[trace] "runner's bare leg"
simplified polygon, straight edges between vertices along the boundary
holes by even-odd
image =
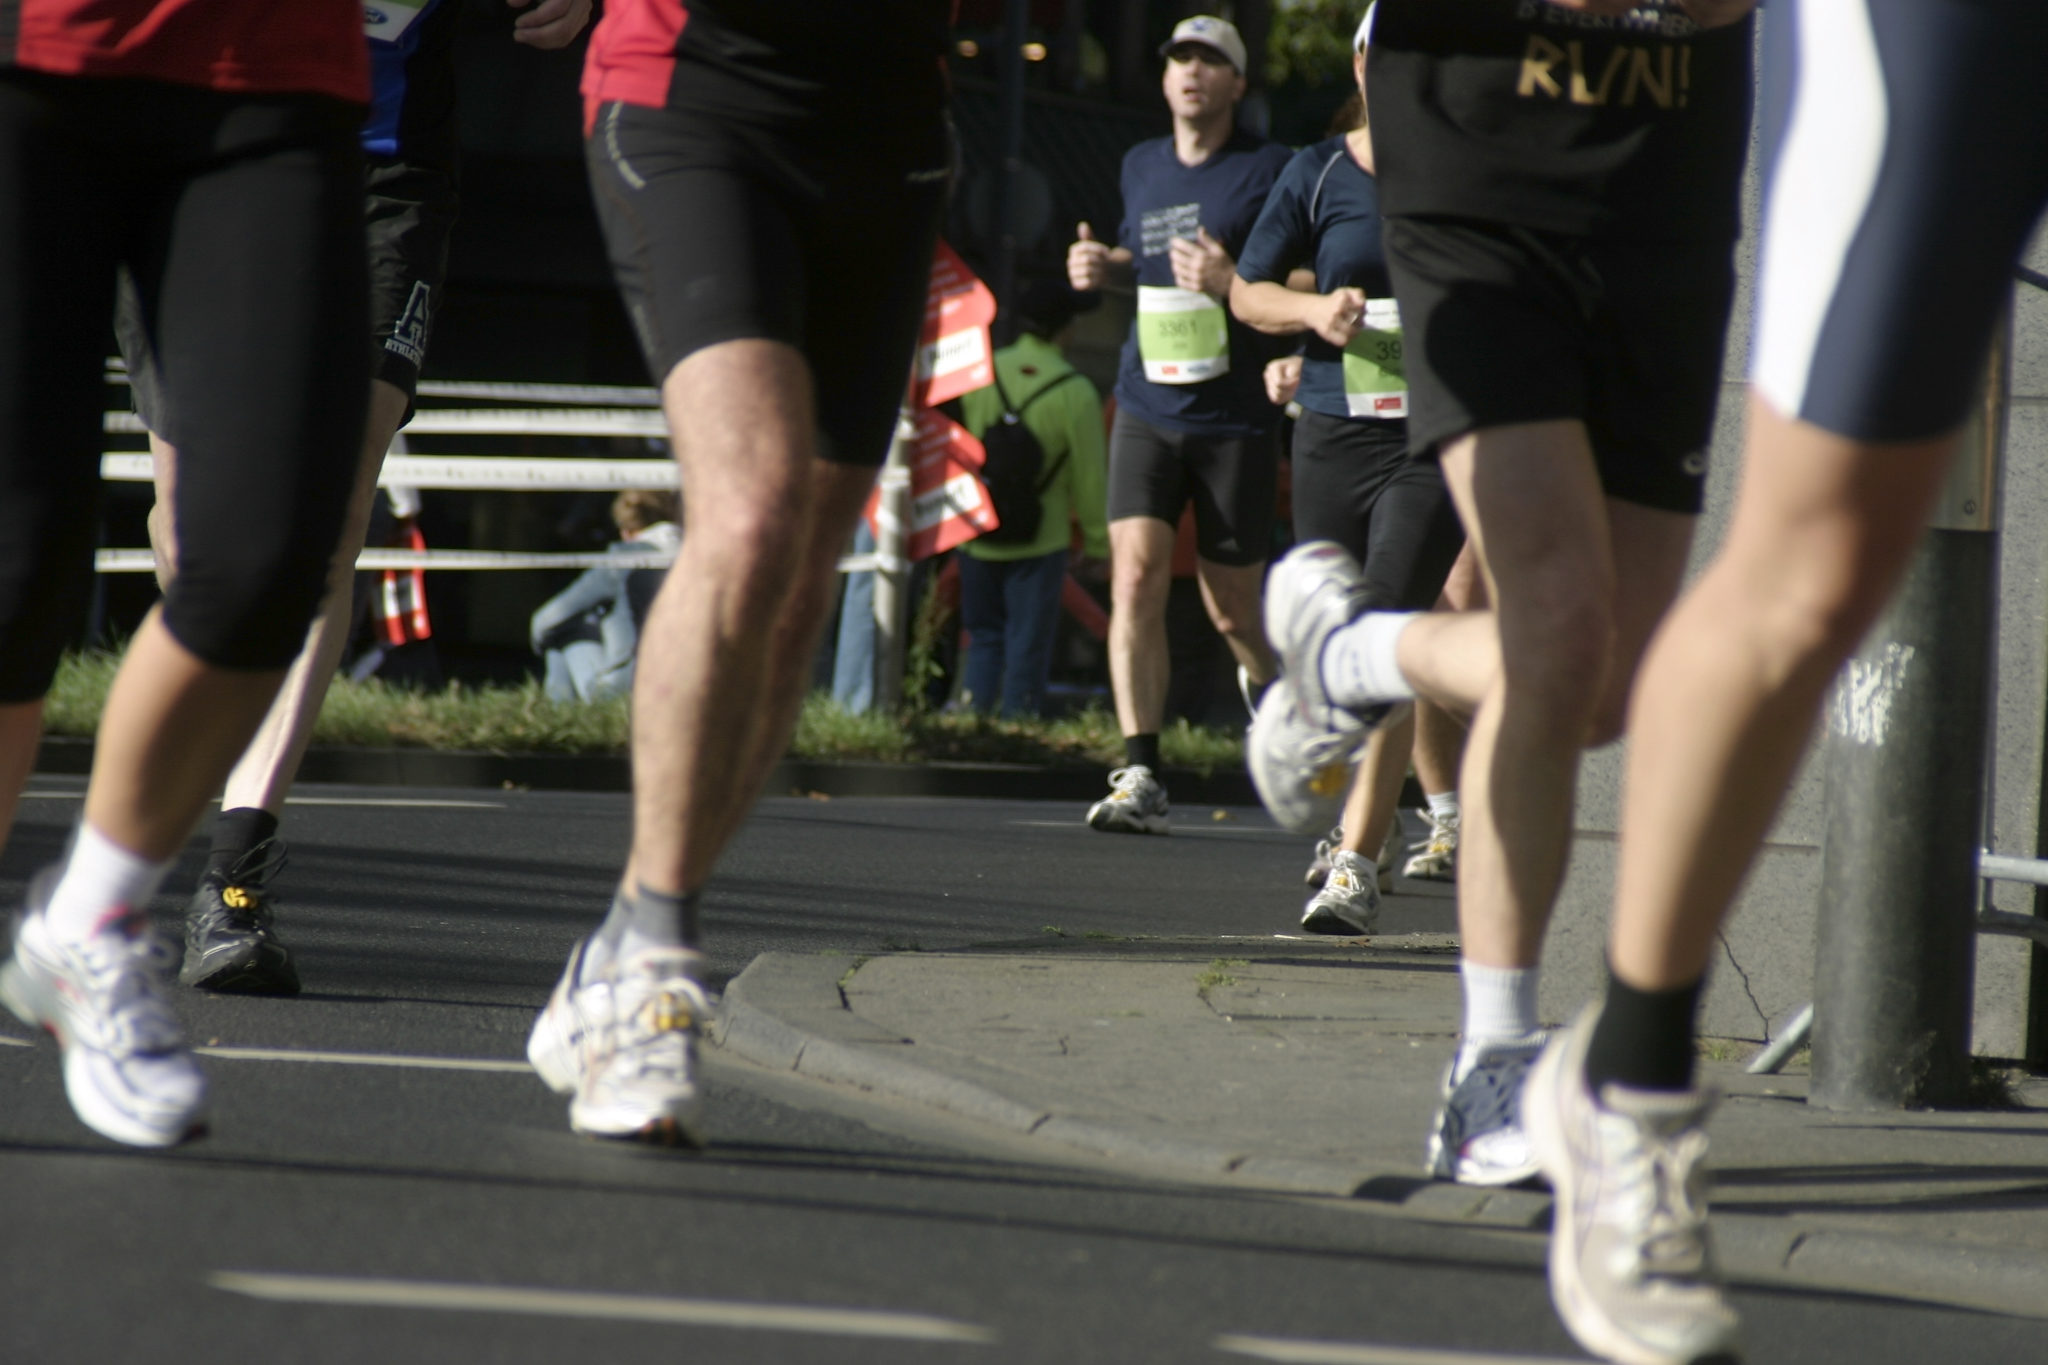
[[[1955,437],[1878,445],[1854,442],[1780,415],[1761,399],[1751,399],[1744,470],[1728,537],[1707,572],[1677,606],[1649,651],[1635,692],[1610,962],[1618,979],[1642,991],[1689,985],[1705,975],[1716,934],[1802,755],[1830,680],[1884,607],[1911,558],[1953,450]]]
[[[1197,578],[1207,612],[1238,663],[1246,669],[1255,685],[1268,683],[1278,675],[1279,665],[1263,629],[1261,605],[1266,564],[1228,566],[1197,558]]]
[[[1170,673],[1170,656],[1165,620],[1176,532],[1172,524],[1155,517],[1133,516],[1110,521],[1112,606],[1109,626],[1108,653],[1113,695],[1121,733],[1126,736],[1157,733],[1162,727]]]
[[[690,520],[678,559],[653,605],[642,635],[634,696],[634,834],[627,876],[665,895],[693,893],[704,884],[786,737],[803,669],[828,603],[831,567],[848,534],[873,469],[830,464],[817,457],[810,372],[800,353],[783,343],[749,339],[722,343],[691,354],[668,373],[662,389]]]

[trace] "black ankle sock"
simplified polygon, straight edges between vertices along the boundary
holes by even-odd
[[[223,810],[216,821],[212,843],[205,865],[205,873],[224,875],[247,854],[260,844],[276,835],[279,828],[279,818],[260,808],[241,807]]]
[[[1126,761],[1128,765],[1141,765],[1150,769],[1156,774],[1162,766],[1160,751],[1160,735],[1156,732],[1125,736]]]
[[[629,931],[639,940],[665,946],[695,948],[699,940],[698,896],[694,895],[672,896],[651,890],[637,881],[629,888],[621,886],[599,933],[611,948],[617,949]]]
[[[1685,1091],[1692,1087],[1695,1061],[1694,1042],[1695,1017],[1704,981],[1665,990],[1640,991],[1617,979],[1610,966],[1605,997],[1588,1044],[1586,1071],[1588,1086],[1597,1095],[1600,1087],[1610,1081],[1630,1088],[1658,1091]]]

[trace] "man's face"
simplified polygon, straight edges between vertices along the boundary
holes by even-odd
[[[1245,93],[1245,81],[1220,51],[1201,43],[1181,43],[1168,50],[1163,80],[1163,90],[1171,113],[1179,119],[1202,120],[1233,108]]]

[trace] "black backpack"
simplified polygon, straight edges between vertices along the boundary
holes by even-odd
[[[1025,544],[1039,536],[1043,512],[1042,498],[1066,459],[1066,450],[1047,468],[1042,443],[1022,420],[1024,412],[1043,396],[1067,381],[1083,377],[1078,371],[1071,371],[1035,392],[1022,406],[1013,409],[998,374],[994,382],[1004,411],[981,435],[985,458],[980,477],[999,520],[998,527],[978,537],[989,544]]]

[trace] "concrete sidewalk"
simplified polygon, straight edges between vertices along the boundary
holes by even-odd
[[[729,985],[715,1039],[729,1054],[940,1109],[1045,1142],[1048,1156],[1102,1156],[1153,1175],[1355,1198],[1388,1214],[1539,1234],[1548,1225],[1549,1195],[1535,1190],[1477,1191],[1420,1178],[1423,1135],[1456,1031],[1459,1003],[1455,940],[1438,934],[1356,940],[1271,938],[1115,941],[1063,939],[950,953],[899,953],[867,958],[765,954]],[[1807,1108],[1803,1053],[1781,1076],[1747,1077],[1740,1069],[1753,1045],[1708,1046],[1701,1073],[1727,1096],[1713,1124],[1717,1236],[1725,1269],[1736,1281],[1856,1291],[2048,1319],[2048,1079],[2021,1077],[2012,1089],[2020,1108],[1919,1114],[1833,1115]]]

